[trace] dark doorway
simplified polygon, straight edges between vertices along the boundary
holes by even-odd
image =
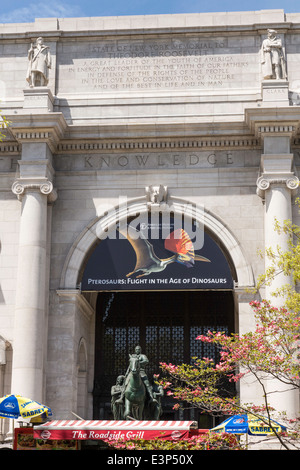
[[[134,352],[135,346],[139,344],[149,360],[147,373],[150,381],[155,374],[160,372],[159,363],[164,362],[176,364],[190,363],[192,357],[212,357],[215,353],[212,347],[194,339],[200,334],[204,334],[209,330],[223,331],[230,333],[234,331],[234,304],[232,291],[189,291],[151,292],[101,292],[98,296],[96,322],[94,408],[94,419],[113,419],[110,406],[111,388],[116,382],[117,376],[125,374],[128,366],[128,355]],[[181,419],[173,409],[174,400],[164,399],[163,405],[164,411],[163,419]],[[199,419],[192,415],[183,419]]]

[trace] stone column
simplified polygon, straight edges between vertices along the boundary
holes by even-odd
[[[17,195],[21,203],[18,267],[15,308],[15,320],[14,337],[12,343],[13,353],[12,376],[12,393],[20,394],[45,403],[45,364],[47,349],[47,320],[49,289],[49,269],[51,208],[49,203],[56,201],[56,192],[53,187],[54,172],[53,165],[53,154],[57,151],[57,146],[67,129],[67,125],[62,113],[52,112],[51,102],[52,96],[48,89],[43,88],[36,91],[25,93],[24,100],[24,109],[20,113],[9,118],[12,122],[10,132],[14,135],[15,139],[22,148],[22,154],[19,163],[19,176],[12,186],[13,193]]]
[[[12,392],[43,402],[44,369],[45,329],[45,310],[47,294],[46,280],[47,276],[47,208],[48,198],[53,196],[53,185],[49,180],[43,179],[39,181],[29,182],[25,179],[20,179],[13,184],[12,190],[22,201],[18,263],[18,272],[16,294],[13,355]]]
[[[277,134],[268,133],[264,135],[264,153],[261,160],[261,175],[257,181],[257,192],[259,196],[263,198],[265,206],[265,248],[272,248],[275,253],[278,246],[283,251],[288,250],[288,235],[281,233],[279,235],[275,229],[275,223],[276,219],[282,226],[285,220],[292,220],[292,196],[296,195],[299,183],[299,181],[293,171],[293,154],[290,153],[290,140],[289,136],[277,136]],[[266,298],[279,305],[282,305],[282,300],[272,296],[272,292],[290,282],[290,278],[282,274],[278,274],[270,286],[266,286]],[[266,269],[270,266],[270,261],[266,257]]]
[[[269,128],[267,132],[262,134],[264,142],[264,151],[261,162],[261,175],[257,181],[257,192],[264,199],[265,209],[265,245],[266,249],[271,248],[275,254],[278,248],[283,251],[288,250],[288,236],[285,234],[279,234],[274,230],[275,220],[277,220],[281,226],[285,220],[292,220],[292,198],[296,193],[299,185],[299,181],[293,171],[293,154],[290,153],[290,137],[289,133],[271,132]],[[267,389],[269,393],[269,403],[279,411],[286,411],[288,415],[292,417],[298,414],[299,406],[299,392],[291,391],[287,391],[287,387],[276,381],[271,380],[267,382]],[[272,295],[276,290],[291,282],[290,277],[279,273],[272,282],[270,286],[266,286],[265,298],[274,305],[279,306],[283,305],[283,298]],[[266,270],[271,263],[266,256]]]

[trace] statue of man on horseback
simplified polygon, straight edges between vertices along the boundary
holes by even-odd
[[[126,373],[120,398],[115,403],[121,404],[125,402],[124,419],[130,419],[130,417],[136,419],[142,419],[143,414],[146,404],[151,403],[157,403],[156,399],[153,395],[153,390],[146,373],[145,368],[149,362],[147,356],[143,354],[140,346],[136,346],[134,354],[129,356],[129,365]]]

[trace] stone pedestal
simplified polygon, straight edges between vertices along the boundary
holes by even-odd
[[[54,99],[52,93],[50,89],[46,87],[36,87],[23,90],[24,94],[24,101],[23,108],[27,110],[32,109],[36,111],[49,111],[49,112],[53,111],[53,103]]]
[[[278,107],[279,106],[289,106],[289,83],[285,80],[279,80],[271,79],[269,80],[264,80],[262,83],[262,97],[264,105],[269,105]]]

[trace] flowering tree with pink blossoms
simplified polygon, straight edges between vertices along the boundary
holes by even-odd
[[[165,440],[159,437],[155,439],[149,440],[140,439],[124,440],[117,439],[115,440],[109,440],[107,443],[108,446],[119,450],[158,450],[181,451],[218,450],[243,450],[244,446],[240,444],[238,440],[234,435],[230,434],[206,433],[205,434],[195,435],[188,438],[176,440]]]
[[[286,220],[281,226],[276,221],[274,229],[288,236],[288,250],[282,251],[279,247],[275,250],[267,249],[265,254],[270,262],[267,271],[258,278],[257,291],[264,285],[271,285],[274,278],[280,273],[290,277],[292,281],[271,294],[277,297],[282,296],[282,307],[278,308],[267,301],[250,302],[256,322],[255,330],[241,335],[235,334],[228,336],[221,332],[210,332],[197,338],[198,341],[213,344],[219,350],[220,360],[215,365],[209,358],[196,361],[194,367],[184,365],[160,364],[168,378],[161,381],[168,394],[177,400],[176,408],[187,405],[196,407],[206,413],[222,413],[230,415],[249,412],[263,419],[266,425],[272,428],[275,435],[285,449],[300,449],[300,416],[289,420],[281,413],[281,422],[287,426],[288,432],[283,435],[277,434],[270,418],[277,412],[270,405],[270,394],[293,390],[299,393],[300,375],[300,295],[298,286],[300,281],[300,227]],[[223,382],[225,377],[230,383],[236,383],[250,376],[260,385],[264,404],[258,406],[254,403],[242,406],[237,399],[222,394],[218,382]],[[269,392],[265,385],[271,378],[280,384],[280,390]],[[296,202],[300,207],[300,198]]]
[[[224,418],[236,414],[250,413],[258,418],[271,429],[283,448],[288,449],[300,449],[300,443],[299,420],[287,420],[283,414],[280,418],[280,422],[288,427],[288,431],[284,433],[278,433],[273,420],[275,410],[269,405],[269,393],[265,386],[270,377],[279,381],[288,389],[295,389],[299,391],[299,382],[300,376],[298,356],[300,336],[300,320],[298,314],[285,308],[276,308],[266,301],[259,302],[255,301],[250,303],[256,320],[255,330],[242,335],[234,334],[229,336],[221,332],[210,331],[205,335],[198,336],[196,340],[214,345],[219,351],[219,359],[216,363],[210,358],[193,358],[193,363],[177,365],[161,363],[162,375],[155,378],[164,387],[166,395],[174,399],[174,409],[185,408],[197,408],[200,412]],[[150,442],[133,441],[125,443],[115,443],[115,447],[144,449],[199,449],[242,448],[238,442],[232,442],[232,435],[228,434],[217,435],[213,431],[208,434],[174,443],[158,439]],[[226,384],[235,384],[247,376],[251,376],[260,384],[264,402],[258,406],[256,403],[241,404],[237,396],[233,395]]]
[[[265,254],[271,262],[264,275],[260,276],[257,283],[257,291],[263,284],[271,284],[272,280],[280,273],[290,276],[293,284],[285,285],[271,295],[283,297],[282,307],[276,307],[268,301],[254,301],[250,303],[256,322],[254,330],[241,335],[235,333],[229,336],[222,332],[211,331],[194,339],[213,345],[219,351],[219,358],[216,363],[210,358],[192,358],[193,363],[177,365],[161,363],[162,375],[156,379],[164,387],[166,395],[174,399],[174,409],[185,408],[197,408],[200,412],[224,418],[236,414],[250,413],[257,417],[266,425],[271,428],[282,448],[289,450],[300,450],[300,416],[290,419],[281,412],[280,423],[286,426],[287,432],[278,433],[272,419],[278,419],[278,412],[270,404],[270,392],[266,386],[270,378],[280,384],[280,391],[272,390],[272,394],[293,390],[300,393],[300,295],[298,287],[300,280],[300,227],[293,225],[287,220],[281,227],[277,222],[274,229],[289,235],[289,249],[285,251],[268,249]],[[263,401],[258,405],[254,403],[242,404],[236,395],[231,394],[226,384],[236,384],[249,377],[260,385]],[[212,432],[205,436],[205,444],[199,440],[199,448],[220,448],[220,439],[229,439],[229,434],[217,437]],[[175,443],[151,443],[152,448],[174,448]],[[186,443],[176,443],[176,449],[188,448]]]
[[[165,389],[168,396],[172,396],[176,401],[174,408],[185,407],[196,407],[202,412],[220,416],[246,413],[250,413],[256,416],[272,429],[275,435],[285,449],[300,449],[299,419],[289,420],[281,414],[281,423],[287,426],[289,432],[278,434],[272,420],[276,411],[269,404],[270,397],[265,385],[270,378],[280,381],[287,390],[295,389],[299,391],[300,375],[298,355],[300,338],[300,320],[297,313],[289,311],[285,308],[277,308],[265,301],[261,302],[254,301],[250,304],[253,309],[256,320],[256,327],[254,331],[241,335],[235,334],[228,336],[221,332],[210,331],[205,335],[198,336],[197,340],[215,345],[219,349],[220,357],[219,362],[215,364],[208,358],[200,360],[196,359],[193,365],[177,365],[161,363],[161,368],[167,375],[161,382]],[[229,383],[236,383],[249,375],[260,384],[264,403],[258,406],[254,403],[241,404],[237,398],[225,393],[223,387],[225,377]]]

